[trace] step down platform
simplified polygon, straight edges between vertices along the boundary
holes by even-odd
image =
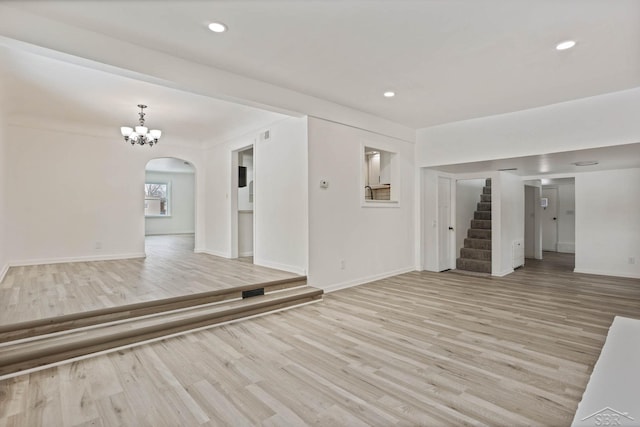
[[[239,287],[180,297],[76,314],[0,327],[0,378],[14,374],[98,352],[102,352],[185,332],[297,306],[321,300],[324,291],[306,285],[306,278],[302,277]],[[254,290],[263,290],[265,294],[242,298],[242,294]]]

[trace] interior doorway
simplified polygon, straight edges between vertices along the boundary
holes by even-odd
[[[150,251],[161,250],[157,242],[173,242],[171,245],[193,252],[195,244],[195,167],[189,162],[183,159],[175,158],[157,158],[149,161],[145,168],[144,203],[145,227],[145,245],[148,256]],[[181,239],[160,239],[156,236],[187,236]]]
[[[553,187],[547,187],[542,189],[541,193],[542,219],[542,247],[543,251],[557,252],[558,238],[558,189]]]
[[[233,197],[232,204],[232,258],[238,258],[248,262],[253,262],[254,248],[254,190],[255,186],[254,177],[254,151],[253,146],[249,146],[233,152],[232,161],[232,183],[233,187],[232,191]]]

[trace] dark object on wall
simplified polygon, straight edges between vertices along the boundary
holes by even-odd
[[[239,188],[246,187],[247,183],[247,167],[243,166],[239,166],[238,186]]]

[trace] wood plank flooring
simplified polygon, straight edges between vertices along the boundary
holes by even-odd
[[[231,260],[200,253],[193,253],[193,235],[176,235],[172,236],[148,236],[146,240],[147,258],[110,261],[68,263],[17,267],[11,268],[0,286],[0,325],[21,322],[104,308],[204,292],[266,281],[296,277],[293,274],[254,265],[246,260]]]
[[[555,426],[569,425],[615,314],[640,319],[640,280],[574,274],[566,267],[571,261],[571,255],[545,254],[551,263],[528,261],[525,267],[504,278],[474,277],[448,273],[413,272],[325,295],[324,302],[100,356],[0,382],[0,426],[188,426],[253,425],[278,426],[307,425],[352,426],[428,425]]]

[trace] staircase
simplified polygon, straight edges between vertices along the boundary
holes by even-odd
[[[141,303],[14,324],[0,326],[0,377],[82,356],[132,345],[218,324],[250,317],[321,300],[323,291],[306,285],[306,277],[293,278],[155,301]]]
[[[491,273],[491,179],[486,179],[482,194],[480,196],[480,201],[477,205],[477,209],[474,213],[474,219],[471,220],[471,227],[468,231],[467,238],[464,239],[464,246],[460,251],[460,257],[456,261],[456,268],[460,270],[483,273]]]

